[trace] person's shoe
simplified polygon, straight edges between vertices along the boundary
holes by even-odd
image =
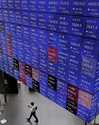
[[[35,123],[37,123],[39,122],[35,120]]]
[[[27,121],[30,122],[30,120],[31,119],[27,118]]]

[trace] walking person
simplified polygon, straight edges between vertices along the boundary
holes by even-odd
[[[35,102],[31,102],[29,106],[28,104],[28,107],[31,108],[31,112],[29,118],[26,119],[29,121],[29,123],[33,115],[34,119],[35,117],[35,122],[38,123],[38,119],[36,115],[37,107],[34,103]]]
[[[4,99],[5,105],[7,102],[7,93],[8,83],[6,79],[4,81]]]

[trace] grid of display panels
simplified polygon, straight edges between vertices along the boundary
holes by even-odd
[[[99,113],[99,111],[96,112],[96,104],[98,103],[99,93],[99,0],[37,0],[0,0],[0,69],[5,72],[9,74],[19,80],[23,81],[26,85],[32,88],[36,87],[41,94],[47,97],[52,100],[56,103],[65,108],[72,113],[76,115],[87,122],[89,122],[96,117],[94,116]]]

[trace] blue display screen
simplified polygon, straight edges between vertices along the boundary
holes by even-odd
[[[41,94],[47,97],[53,101],[57,104],[71,112],[87,122],[89,122],[95,118],[95,115],[99,113],[96,108],[96,104],[98,103],[99,93],[99,1],[97,0],[91,1],[93,0],[32,0],[0,0],[0,69],[4,71],[14,77],[18,80],[22,80],[27,86],[31,88],[35,87]]]

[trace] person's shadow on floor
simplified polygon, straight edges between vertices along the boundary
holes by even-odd
[[[33,123],[31,121],[27,122],[31,125],[33,125]]]
[[[34,123],[34,124],[30,121],[27,122],[31,125],[38,125],[38,123]]]
[[[35,125],[38,125],[38,123],[35,123]]]
[[[29,124],[31,125],[38,125],[38,123],[35,123],[33,124],[30,120]]]

